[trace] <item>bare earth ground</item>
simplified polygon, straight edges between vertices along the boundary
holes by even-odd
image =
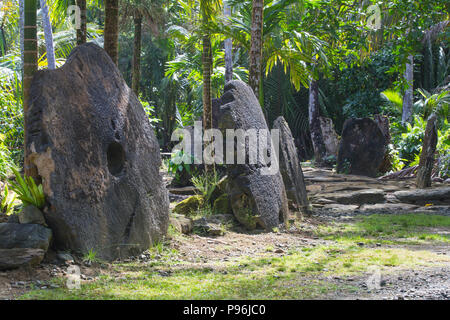
[[[156,254],[148,253],[120,263],[130,263],[128,267],[121,269],[116,264],[100,263],[86,264],[81,261],[81,257],[75,258],[75,263],[81,266],[82,284],[96,284],[102,276],[112,277],[116,281],[141,281],[140,276],[134,271],[143,269],[168,279],[181,270],[206,270],[213,274],[239,273],[253,275],[268,269],[258,269],[262,261],[268,261],[275,282],[289,272],[289,281],[282,283],[282,289],[288,291],[303,287],[308,291],[312,282],[328,288],[304,297],[315,299],[430,299],[450,300],[450,242],[442,241],[389,237],[377,242],[378,238],[338,239],[344,231],[326,230],[328,226],[340,227],[357,225],[360,215],[370,215],[375,213],[358,210],[337,212],[323,209],[320,203],[315,205],[316,213],[286,230],[271,233],[247,232],[236,226],[229,226],[223,236],[213,237],[195,234],[187,235],[175,234],[166,244],[165,252],[174,252],[164,264],[164,253]],[[26,299],[55,298],[51,293],[63,289],[67,264],[54,264],[55,258],[53,252],[40,267],[30,270],[20,270],[0,272],[0,299],[17,299],[28,293]],[[305,170],[311,196],[314,200],[314,189],[322,195],[343,182],[326,174],[326,182],[311,183],[310,177],[317,177],[317,173]],[[379,265],[381,277],[375,287],[368,286],[368,280],[377,270],[364,269],[365,259]],[[437,236],[447,238],[450,233],[450,225],[421,229],[430,237]],[[408,181],[387,183],[367,180],[363,182],[390,190],[390,186],[397,186],[401,191],[411,185]],[[449,217],[450,207],[438,208],[434,211],[427,207],[417,211],[436,216]],[[294,263],[297,258],[307,261],[307,268]],[[333,179],[337,180],[334,185],[329,183]],[[384,257],[388,252],[391,257]]]

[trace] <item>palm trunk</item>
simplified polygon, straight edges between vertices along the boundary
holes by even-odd
[[[263,20],[263,14],[264,0],[253,0],[252,15],[251,40],[250,56],[249,67],[249,85],[253,90],[257,98],[261,101],[261,90],[262,58],[262,52]]]
[[[111,58],[114,63],[118,66],[118,38],[119,30],[118,32],[119,22],[119,17],[118,12],[119,0],[105,0],[105,15],[104,38],[104,48]]]
[[[29,91],[32,79],[34,74],[37,70],[37,29],[36,25],[37,15],[37,0],[24,0],[24,50],[23,79],[23,100],[24,122],[24,158],[25,156],[24,163],[25,175],[37,178],[37,173],[30,162],[28,148],[27,149],[28,136],[27,132],[28,124],[28,111],[30,103],[29,98]]]
[[[228,37],[225,41],[225,83],[229,83],[228,82],[233,80],[233,66],[232,45],[232,39]],[[231,9],[228,4],[227,1],[224,1],[224,14],[227,18],[231,16]]]
[[[408,87],[405,93],[403,100],[403,102],[402,123],[405,124],[411,121],[412,116],[413,100],[413,93],[414,87],[413,89],[414,75],[414,58],[413,56],[409,56],[409,61],[406,65],[405,78],[408,84]]]
[[[45,41],[47,54],[47,59],[48,69],[53,70],[56,68],[56,63],[54,47],[53,40],[53,36],[52,27],[49,15],[49,11],[46,0],[40,0],[41,11],[43,24]]]
[[[136,11],[134,19],[134,43],[133,64],[132,85],[132,89],[137,96],[139,96],[140,70],[140,61],[141,49],[142,27],[142,17],[140,13]]]
[[[204,130],[212,128],[212,106],[211,85],[212,63],[212,53],[211,40],[209,35],[205,35],[203,38],[203,51],[202,55],[203,75],[203,98],[204,120]]]
[[[326,151],[325,146],[323,139],[320,122],[320,113],[318,97],[319,95],[319,90],[318,81],[314,80],[310,82],[309,105],[309,121],[311,136],[314,152],[316,165],[322,166]]]
[[[21,62],[20,69],[23,73],[24,53],[24,0],[19,0],[19,24],[20,42]]]
[[[203,122],[204,130],[212,129],[213,124],[212,119],[212,101],[211,84],[212,66],[213,62],[211,40],[209,34],[203,36],[203,50],[202,55],[203,77]],[[209,172],[213,169],[210,166],[205,164],[205,171]],[[210,141],[205,143],[208,145],[212,142]]]
[[[87,27],[86,6],[86,0],[76,0],[76,4],[80,9],[80,21],[81,19],[80,29],[77,29],[77,45],[79,45],[83,44],[87,42]]]

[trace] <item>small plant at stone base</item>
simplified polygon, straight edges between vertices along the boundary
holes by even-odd
[[[203,197],[204,201],[205,204],[209,204],[210,199],[220,180],[219,176],[215,170],[213,173],[207,173],[209,172],[191,178],[191,181],[193,184],[199,191]]]
[[[42,185],[37,186],[33,178],[31,177],[27,177],[23,178],[17,170],[13,168],[14,173],[16,178],[16,183],[10,183],[11,189],[18,195],[18,199],[21,200],[24,206],[33,205],[39,209],[43,209],[45,205],[45,197]]]
[[[97,254],[93,249],[90,249],[89,252],[84,255],[83,260],[85,262],[89,264],[100,261],[96,258]]]
[[[14,194],[10,194],[9,191],[7,184],[5,187],[0,205],[0,211],[8,216],[14,214],[16,195]]]

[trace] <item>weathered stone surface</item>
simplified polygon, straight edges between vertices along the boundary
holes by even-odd
[[[328,157],[332,156],[337,157],[339,146],[339,138],[335,130],[334,125],[332,119],[327,118],[323,117],[319,117],[322,134],[323,139],[325,146],[326,152],[326,156]]]
[[[169,206],[168,195],[159,172],[161,162],[159,146],[146,114],[135,94],[128,88],[119,71],[104,50],[94,44],[90,43],[75,48],[64,66],[56,70],[44,70],[36,73],[31,86],[27,149],[33,164],[37,167],[50,207],[44,212],[47,222],[54,232],[57,247],[84,254],[93,249],[99,258],[109,260],[134,255],[148,249],[152,243],[157,241],[167,232]]]
[[[337,167],[339,173],[376,177],[379,168],[385,156],[387,144],[383,133],[375,121],[367,118],[362,119],[350,119],[345,122],[339,149]]]
[[[31,205],[24,207],[20,213],[19,211],[18,218],[20,223],[23,224],[37,224],[45,226],[47,226],[46,223],[44,216],[41,210],[32,205]]]
[[[223,194],[215,200],[213,206],[213,212],[217,214],[232,214],[233,211],[232,210],[228,195],[227,194]]]
[[[280,117],[275,120],[273,128],[280,130],[280,141],[279,164],[288,199],[294,202],[302,213],[307,214],[309,213],[309,205],[305,183],[302,168],[299,160],[297,151],[291,131],[284,117]]]
[[[384,136],[385,137],[386,145],[388,145],[391,143],[390,126],[389,118],[386,116],[382,116],[384,115],[376,114],[378,115],[374,115],[374,120],[378,125]],[[386,150],[385,156],[378,170],[381,173],[385,173],[389,172],[392,168],[392,164],[391,157],[389,153],[389,150]]]
[[[170,217],[170,224],[179,232],[184,234],[188,234],[192,232],[193,228],[193,223],[192,219],[187,217],[183,215],[176,214],[172,214]]]
[[[243,164],[228,165],[227,169],[228,177],[228,193],[233,211],[237,219],[248,228],[252,229],[259,225],[268,230],[278,227],[280,223],[287,220],[288,214],[288,203],[284,186],[279,169],[272,175],[267,174],[268,165],[257,159],[256,164],[250,164],[248,160]],[[231,81],[225,87],[224,94],[217,103],[220,105],[218,127],[224,132],[228,129],[256,130],[257,136],[261,137],[261,129],[268,133],[268,127],[258,101],[250,87],[242,81]],[[247,155],[250,148],[257,148],[254,144],[250,144],[247,138],[244,145]],[[271,165],[275,166],[279,162],[271,151]],[[267,142],[267,149],[272,150],[270,137]]]
[[[420,161],[416,179],[417,187],[422,189],[431,187],[432,183],[431,176],[435,161],[435,155],[438,141],[437,118],[436,114],[432,114],[428,120],[424,137],[423,144],[422,152],[420,157]]]
[[[194,195],[196,194],[198,190],[193,186],[186,186],[188,187],[174,188],[169,189],[169,192],[176,195]]]
[[[410,212],[412,212],[418,208],[418,206],[410,204],[400,203],[395,204],[391,203],[380,203],[378,204],[363,205],[359,210],[363,212],[389,213]]]
[[[358,209],[358,207],[357,205],[353,205],[335,204],[328,204],[323,207],[323,210],[329,211],[335,213],[352,212]]]
[[[203,217],[194,221],[194,231],[197,233],[204,234],[210,236],[221,236],[225,234],[224,230],[221,226],[217,221],[212,222],[210,219],[207,219]]]
[[[341,204],[373,204],[385,202],[384,191],[379,189],[367,189],[369,190],[364,190],[349,192],[341,192],[325,194],[319,195],[323,198],[331,200]]]
[[[45,251],[41,249],[19,248],[14,248],[12,249],[0,249],[0,270],[8,270],[15,269],[28,266],[33,267],[39,265],[43,259],[45,254]]]
[[[431,204],[450,204],[450,187],[445,187],[443,188],[432,189],[422,190],[400,191],[394,193],[394,196],[402,202],[422,205]]]
[[[180,202],[174,207],[173,212],[183,215],[188,216],[195,212],[196,211],[203,205],[204,201],[203,197],[199,195],[195,195],[188,198]]]
[[[0,226],[0,249],[27,248],[36,249],[40,249],[47,251],[52,238],[52,231],[49,229],[37,224],[26,224],[6,223],[2,223]]]

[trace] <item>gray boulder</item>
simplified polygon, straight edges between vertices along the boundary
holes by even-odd
[[[44,212],[47,223],[54,232],[56,248],[83,254],[93,249],[99,258],[111,260],[137,254],[144,251],[167,233],[169,206],[168,195],[159,172],[161,161],[159,146],[148,118],[137,97],[126,84],[119,71],[106,52],[95,44],[89,43],[75,48],[64,66],[56,70],[43,70],[35,74],[30,90],[30,104],[27,132],[29,138],[27,146],[31,161],[41,178],[49,206]]]
[[[379,169],[384,159],[386,153],[387,143],[386,139],[377,123],[373,120],[368,118],[362,119],[350,119],[345,122],[338,154],[337,165],[337,171],[340,173],[376,177]]]
[[[40,225],[34,224],[26,224],[6,223],[2,223],[0,226],[0,249],[27,248],[47,250],[50,244],[52,237],[52,232],[51,230]]]
[[[41,210],[40,210],[36,207],[32,205],[28,205],[27,207],[26,205],[18,215],[19,223],[24,224],[37,224],[45,226],[47,226],[45,220],[44,216]]]
[[[268,230],[278,227],[280,223],[287,221],[288,213],[287,199],[284,185],[279,169],[272,174],[268,174],[270,165],[275,167],[278,162],[277,157],[270,151],[270,163],[264,163],[258,156],[256,161],[249,161],[249,150],[256,150],[256,143],[252,143],[249,138],[237,143],[241,145],[241,150],[245,148],[246,154],[245,164],[235,164],[227,166],[228,181],[227,190],[233,212],[237,220],[249,229],[253,229],[260,226]],[[231,81],[225,86],[224,95],[216,102],[220,107],[218,121],[218,127],[225,135],[226,129],[241,129],[245,131],[251,129],[255,130],[258,138],[262,135],[260,130],[269,131],[260,105],[251,88],[242,81]],[[270,135],[267,144],[262,146],[268,150],[273,150]],[[237,149],[235,144],[235,161]]]
[[[0,249],[0,270],[7,270],[16,269],[22,267],[33,267],[39,265],[43,259],[45,255],[45,251],[41,249],[19,248],[15,248],[13,249]]]
[[[439,188],[422,190],[400,191],[394,193],[395,197],[402,202],[421,205],[431,204],[436,205],[450,205],[450,187]]]
[[[284,183],[288,199],[294,202],[301,212],[305,214],[309,214],[309,205],[304,177],[297,151],[291,131],[284,117],[280,117],[275,120],[273,128],[280,130],[280,144],[279,161],[280,169]]]

